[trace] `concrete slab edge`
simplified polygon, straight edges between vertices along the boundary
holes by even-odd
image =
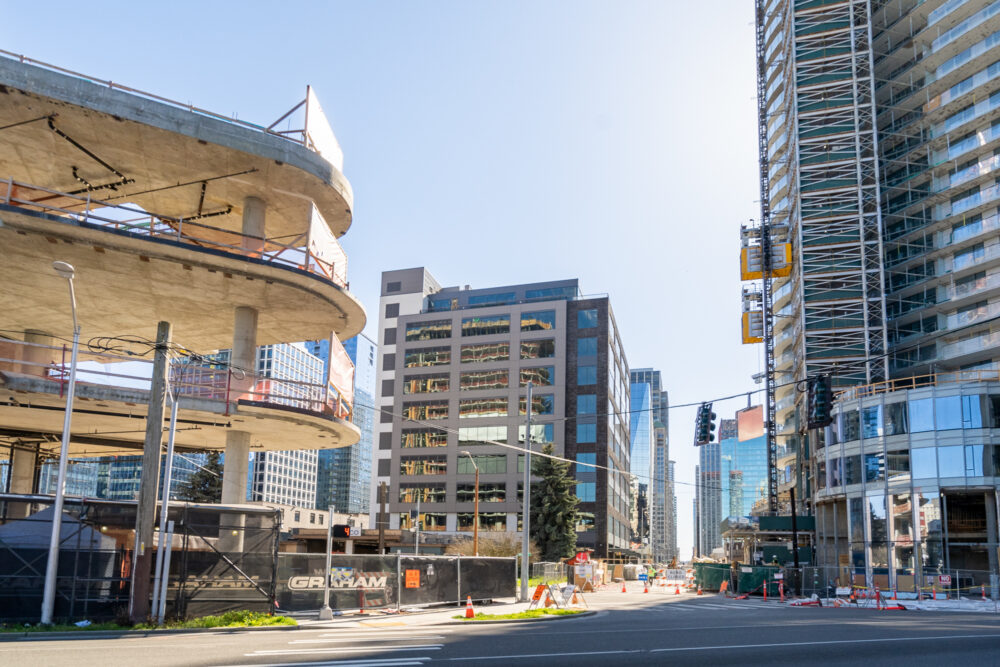
[[[282,625],[276,626],[216,628],[193,628],[150,630],[92,631],[85,630],[66,632],[20,632],[0,633],[0,642],[90,639],[110,639],[190,634],[218,633],[231,634],[249,631],[257,632],[268,631],[291,631],[309,629],[310,626],[295,626]]]
[[[459,625],[482,624],[524,623],[543,622],[547,622],[565,620],[572,620],[592,616],[598,613],[596,610],[588,610],[577,614],[569,615],[547,615],[536,618],[514,619],[486,620],[456,620],[452,619],[439,623],[427,625]]]

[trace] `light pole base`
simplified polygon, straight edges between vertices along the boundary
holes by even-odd
[[[320,620],[332,620],[333,616],[333,611],[329,606],[325,606],[320,608],[318,618]]]

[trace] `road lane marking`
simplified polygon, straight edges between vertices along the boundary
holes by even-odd
[[[353,652],[369,651],[367,652],[400,651],[435,650],[440,650],[444,644],[428,644],[426,645],[402,646],[377,646],[322,648],[298,649],[285,649],[261,650],[244,654],[246,657],[257,657],[277,655],[292,655],[322,653]]]
[[[505,660],[554,657],[558,658],[566,656],[582,656],[641,653],[644,650],[619,650],[617,651],[572,652],[545,654],[523,654],[515,655],[462,657],[448,658],[448,660],[453,661],[486,660]]]
[[[430,656],[420,657],[373,659],[321,661],[311,662],[294,662],[295,667],[389,667],[422,666],[426,660],[430,660]],[[222,667],[288,667],[288,663],[254,663],[252,664],[219,666]]]
[[[778,643],[735,645],[728,645],[650,649],[649,652],[675,652],[732,649],[763,648],[810,646],[865,643],[941,640],[984,638],[1000,638],[1000,633],[992,633],[990,634],[962,635],[927,636],[892,638],[860,639]]]
[[[311,644],[334,643],[356,643],[364,639],[356,637],[339,637],[341,638],[319,639],[314,639],[292,640],[288,644]],[[420,636],[390,637],[383,637],[373,638],[377,641],[384,641],[388,642],[395,641],[405,641],[420,640],[424,641],[437,640],[444,640],[443,636],[428,635],[428,636],[418,635]]]

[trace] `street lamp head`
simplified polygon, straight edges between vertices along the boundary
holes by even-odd
[[[62,277],[71,280],[74,278],[75,270],[71,264],[61,261],[54,261],[52,265],[53,269]]]

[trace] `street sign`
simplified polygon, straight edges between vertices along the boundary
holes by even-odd
[[[648,574],[645,572],[643,572],[638,575],[638,580],[641,581],[648,581]]]
[[[950,575],[939,575],[938,579],[940,584],[945,585],[951,585],[952,579]]]
[[[361,535],[362,529],[359,527],[355,527],[351,526],[350,529],[349,533],[350,537],[360,537]]]

